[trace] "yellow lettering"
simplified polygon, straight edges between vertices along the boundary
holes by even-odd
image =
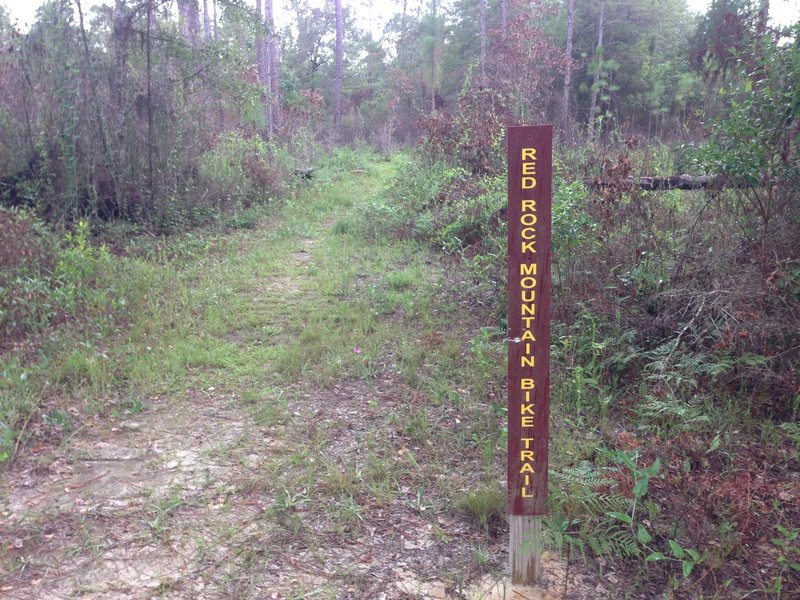
[[[531,461],[535,460],[534,455],[536,454],[532,451],[521,451],[520,453],[521,461],[531,460],[529,461]]]
[[[521,495],[524,498],[530,498],[534,497],[532,495],[527,493],[527,488],[522,486]]]
[[[536,148],[522,148],[522,156],[521,160],[524,161],[528,160],[532,161],[536,161]]]
[[[534,473],[534,469],[530,463],[524,463],[521,468],[519,472],[520,473]]]
[[[529,314],[534,315],[535,313],[535,304],[524,304],[522,305],[521,306],[521,314]]]
[[[532,227],[527,227],[522,229],[520,235],[525,240],[534,240],[536,237],[536,229]]]
[[[530,163],[522,163],[522,175],[536,175],[536,165],[535,161]]]
[[[534,417],[528,416],[525,416],[521,417],[521,426],[524,428],[529,428],[534,427]]]
[[[531,322],[535,320],[537,318],[535,317],[524,317],[524,316],[520,318],[522,319],[520,320],[524,322],[524,327],[528,329],[532,329],[532,325]]]
[[[533,331],[527,330],[526,329],[521,337],[522,340],[531,340],[535,342],[536,341],[535,337],[532,332]]]
[[[521,381],[521,389],[524,390],[528,390],[533,389],[535,384],[534,379],[530,378],[522,378]]]
[[[537,265],[534,263],[529,264],[521,263],[520,266],[520,275],[537,275]]]
[[[533,177],[522,177],[521,185],[522,189],[531,189],[535,188],[537,184],[537,180]]]
[[[534,438],[521,438],[521,440],[524,444],[526,449],[530,449],[533,441],[534,441]]]
[[[520,218],[520,222],[524,225],[528,226],[532,226],[536,224],[538,219],[536,214],[532,213],[523,213]]]
[[[536,240],[528,242],[523,242],[522,245],[522,253],[529,252],[535,253],[536,251],[534,247],[535,241]]]
[[[523,415],[528,414],[533,415],[537,414],[533,411],[533,404],[521,404],[520,406],[521,410],[521,414]]]
[[[528,211],[536,211],[536,200],[527,199],[526,200],[522,200],[521,205],[523,212]]]
[[[534,357],[521,356],[520,359],[520,366],[523,367],[534,367],[534,361],[535,363]]]
[[[537,283],[536,277],[525,277],[521,279],[520,284],[522,288],[529,289],[535,287]]]

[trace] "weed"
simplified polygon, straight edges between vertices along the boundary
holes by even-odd
[[[13,358],[2,365],[0,372],[0,462],[10,459],[18,446],[20,433],[19,428],[24,428],[38,407],[38,403],[41,398],[41,392],[31,380],[30,371],[45,371],[49,363],[45,360],[41,364],[30,369],[23,368],[18,358]]]
[[[406,426],[405,431],[408,436],[417,443],[424,442],[430,438],[433,427],[426,409],[422,408],[411,414]]]
[[[779,524],[775,526],[780,535],[775,537],[770,540],[772,544],[778,548],[778,555],[776,559],[778,567],[778,573],[776,577],[771,591],[776,594],[776,598],[780,599],[783,591],[784,575],[787,573],[792,574],[795,579],[800,571],[800,529],[791,527],[784,527]]]
[[[499,520],[504,517],[506,508],[506,495],[504,491],[497,487],[483,487],[483,488],[463,494],[458,501],[458,508],[463,511],[487,532],[491,522],[495,520]]]
[[[481,545],[475,545],[472,550],[472,556],[475,564],[479,569],[487,566],[491,561],[491,553],[485,546]]]
[[[145,521],[154,535],[161,539],[164,535],[168,520],[172,512],[176,510],[183,505],[182,490],[175,486],[166,497],[160,499],[154,504],[150,508],[151,517]]]
[[[258,399],[256,405],[253,410],[253,420],[258,426],[272,427],[284,425],[288,422],[290,415],[288,408],[288,398],[284,396],[282,391],[276,391],[268,389],[252,394]]]

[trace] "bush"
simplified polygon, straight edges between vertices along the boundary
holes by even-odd
[[[73,232],[66,233],[59,242],[52,242],[53,235],[28,213],[2,210],[0,216],[5,225],[2,233],[3,249],[0,266],[0,332],[6,340],[13,336],[39,332],[49,324],[62,318],[75,317],[96,309],[104,310],[113,303],[115,275],[112,256],[106,247],[96,248],[90,244],[88,222],[80,221]],[[19,260],[12,260],[14,252],[18,252]]]
[[[260,138],[256,137],[244,137],[236,132],[223,138],[199,159],[199,188],[207,193],[213,205],[228,206],[239,204],[246,206],[256,203],[266,203],[281,196],[286,192],[290,169],[288,156]]]
[[[56,248],[45,226],[34,217],[31,212],[0,209],[0,337],[7,339],[14,334],[37,330],[52,319],[55,313],[50,276],[56,260]]]

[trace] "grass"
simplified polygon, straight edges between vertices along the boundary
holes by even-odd
[[[228,465],[239,479],[218,489],[217,475],[206,472],[200,486],[154,490],[140,518],[157,543],[169,543],[184,536],[187,518],[208,506],[221,507],[193,525],[206,553],[212,552],[208,539],[232,544],[238,537],[224,524],[230,511],[257,501],[265,506],[254,522],[262,532],[255,543],[285,558],[299,542],[309,548],[351,543],[372,529],[383,512],[414,517],[439,528],[438,515],[461,514],[451,499],[455,478],[452,454],[465,433],[448,431],[457,421],[468,421],[473,408],[467,382],[469,367],[463,360],[464,331],[449,327],[459,305],[442,301],[437,282],[444,273],[421,243],[378,237],[364,238],[360,218],[362,203],[378,201],[384,184],[398,164],[360,157],[362,173],[354,174],[334,164],[321,170],[315,187],[287,202],[280,213],[254,227],[254,215],[248,214],[247,227],[224,235],[213,228],[150,243],[135,238],[125,258],[115,258],[126,270],[123,317],[53,329],[45,366],[7,364],[4,389],[25,389],[27,401],[18,403],[7,445],[15,443],[21,431],[22,453],[29,434],[43,435],[41,428],[19,428],[28,414],[47,425],[46,436],[60,440],[94,419],[138,419],[146,430],[152,406],[187,398],[185,411],[197,410],[188,399],[214,406],[226,399],[242,413],[242,439],[210,444],[199,460]],[[226,585],[235,590],[258,578],[258,559],[235,559],[226,572]],[[468,445],[460,451],[460,461],[486,462],[479,450]],[[366,586],[363,573],[342,571],[343,582]],[[263,439],[272,439],[268,457],[257,456]],[[481,548],[482,534],[476,529],[466,540]],[[197,431],[215,431],[212,423],[197,423]],[[302,597],[305,584],[299,580],[294,591]],[[502,425],[499,417],[494,422],[496,438]],[[450,539],[442,528],[437,543]],[[473,561],[469,551],[456,560]],[[340,586],[331,582],[332,596]]]
[[[488,525],[491,520],[503,521],[506,511],[506,492],[497,486],[491,487],[486,487],[472,491],[462,496],[458,501],[458,506],[462,510],[478,523],[481,527],[488,530]]]
[[[0,381],[0,460],[22,451],[33,433],[63,440],[94,418],[144,419],[156,397],[181,401],[192,393],[236,409],[248,433],[236,442],[213,444],[207,456],[244,473],[222,496],[224,511],[259,501],[254,542],[284,560],[302,548],[349,547],[381,527],[388,513],[406,520],[413,533],[425,532],[446,563],[433,574],[459,588],[471,572],[506,569],[503,555],[505,444],[505,334],[468,283],[475,272],[441,259],[422,241],[394,235],[377,216],[396,224],[399,212],[384,195],[384,184],[402,164],[348,154],[319,170],[318,181],[272,215],[247,213],[246,228],[224,234],[213,228],[162,240],[134,239],[116,267],[121,274],[115,312],[52,328],[27,359],[6,358]],[[646,386],[640,390],[625,380],[626,366],[642,358],[630,349],[630,335],[584,308],[573,326],[554,326],[549,543],[566,555],[600,556],[622,570],[635,564],[663,589],[688,585],[670,542],[700,553],[694,573],[720,573],[752,547],[745,518],[755,509],[749,498],[776,498],[754,478],[747,498],[739,490],[747,470],[742,463],[788,465],[798,457],[798,431],[790,424],[765,421],[730,397],[673,393]],[[157,540],[178,535],[181,509],[218,503],[216,496],[202,499],[174,489],[153,497],[142,520]],[[766,536],[775,563],[764,589],[791,585],[797,546],[792,529]],[[702,548],[668,506],[683,502],[721,517],[702,521],[712,542]],[[243,556],[226,576],[234,589],[257,579],[258,558]],[[676,354],[672,363],[685,370],[676,390],[702,374]],[[795,513],[777,501],[769,518],[784,528]],[[342,582],[330,583],[332,597],[351,581],[364,585],[361,574],[342,571]],[[211,539],[237,540],[237,534],[211,522]],[[709,481],[721,471],[720,497],[709,496]],[[275,440],[267,456],[258,455],[259,443]],[[198,494],[213,496],[211,474]],[[756,436],[766,447],[757,457],[751,442]],[[299,580],[294,591],[300,596],[311,589]],[[662,460],[658,473],[647,474],[657,457]],[[665,559],[643,562],[659,551]]]

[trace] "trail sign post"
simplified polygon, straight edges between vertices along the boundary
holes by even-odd
[[[510,526],[510,560],[512,584],[534,584],[541,578],[542,529],[541,517],[546,511],[548,450],[550,321],[551,253],[552,125],[511,127],[507,131],[508,181],[508,465],[508,507]]]

